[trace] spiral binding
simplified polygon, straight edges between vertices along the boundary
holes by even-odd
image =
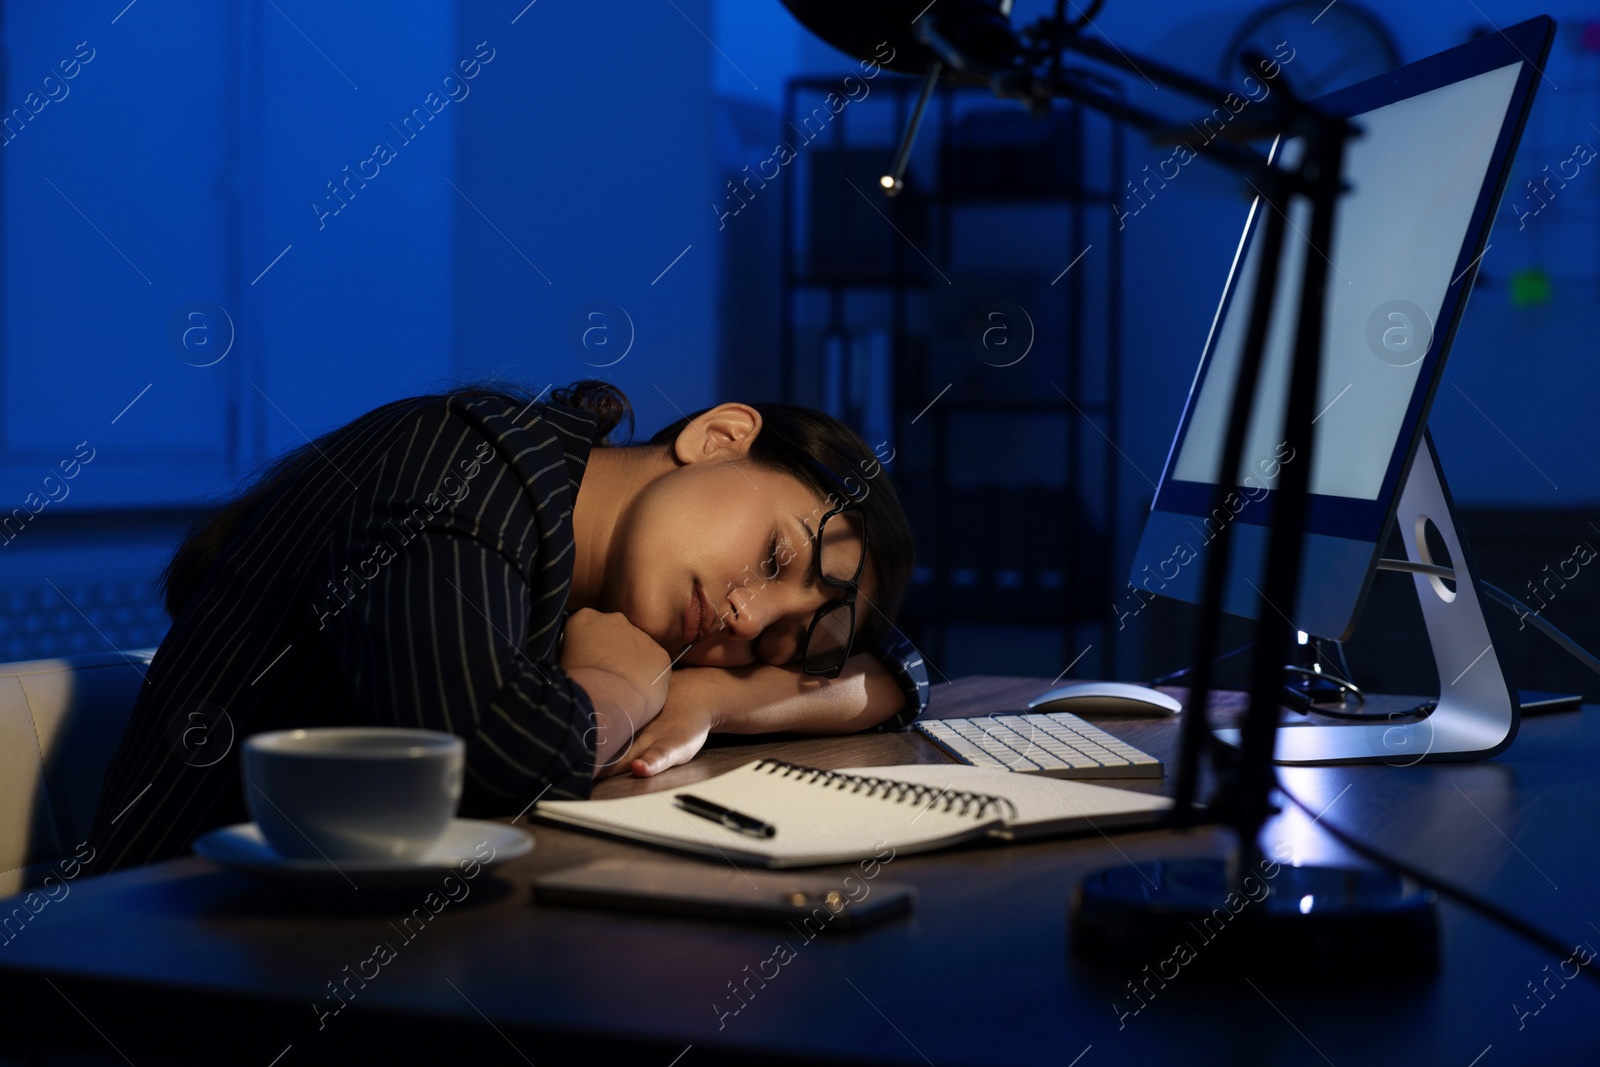
[[[848,774],[801,765],[778,759],[765,758],[758,761],[755,768],[811,784],[818,783],[867,796],[878,796],[899,803],[909,802],[928,807],[939,806],[943,811],[982,819],[992,807],[997,811],[1005,810],[1010,818],[1018,817],[1015,805],[1009,798],[961,790],[938,789],[923,784],[870,776]]]

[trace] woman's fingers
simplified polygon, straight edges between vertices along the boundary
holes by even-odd
[[[668,768],[687,761],[697,751],[681,741],[674,742],[663,739],[652,744],[641,754],[631,760],[630,767],[633,773],[639,777],[651,776]]]
[[[616,763],[601,770],[598,777],[606,777],[627,771],[637,777],[649,777],[692,759],[704,745],[711,725],[705,714],[691,707],[666,710],[637,733],[626,751]]]
[[[688,762],[700,751],[706,740],[708,730],[700,725],[691,726],[685,725],[679,730],[666,725],[658,732],[649,730],[643,738],[644,750],[629,755],[630,767],[637,777],[651,776],[674,766]]]
[[[628,773],[639,774],[634,769],[634,765],[642,760],[645,755],[657,746],[659,738],[653,727],[648,727],[633,738],[626,751],[618,755],[613,763],[601,769],[596,778],[603,778]]]
[[[649,739],[643,736],[636,736],[630,743],[626,750],[614,757],[614,761],[601,768],[597,774],[596,778],[605,778],[629,772],[635,760],[650,743]]]

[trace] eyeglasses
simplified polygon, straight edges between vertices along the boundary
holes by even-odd
[[[842,672],[855,635],[858,584],[867,556],[867,522],[858,500],[840,504],[824,514],[819,522],[813,546],[813,567],[816,578],[823,585],[846,590],[845,597],[825,603],[814,615],[801,642],[801,664],[805,674],[837,678]],[[830,532],[836,543],[831,550],[826,547]],[[852,557],[859,540],[859,555]]]

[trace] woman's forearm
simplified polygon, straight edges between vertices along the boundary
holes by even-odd
[[[586,733],[595,748],[594,776],[617,762],[627,750],[636,732],[655,717],[650,712],[648,698],[626,679],[600,669],[578,667],[568,670],[568,675],[589,697],[595,714]]]
[[[676,697],[702,701],[712,709],[715,721],[714,732],[750,734],[772,732],[849,733],[877,725],[904,708],[905,696],[890,670],[874,656],[863,654],[851,657],[839,679],[830,679],[805,674],[797,667],[752,666],[736,668],[690,667],[675,671],[669,687],[669,703]]]

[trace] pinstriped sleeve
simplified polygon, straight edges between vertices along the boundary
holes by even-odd
[[[455,733],[467,743],[461,815],[482,817],[518,813],[537,797],[583,799],[589,796],[594,760],[592,702],[554,660],[571,573],[572,535],[567,465],[555,443],[535,451],[533,494],[509,464],[490,457],[470,479],[450,474],[461,448],[443,450],[449,459],[440,467],[432,458],[415,469],[418,486],[437,488],[417,506],[415,495],[379,493],[368,519],[346,543],[361,584],[332,611],[319,612],[353,699],[372,725],[424,728]],[[549,507],[536,511],[533,501],[542,487]]]
[[[928,706],[929,696],[929,680],[926,665],[920,652],[902,635],[893,630],[871,652],[891,670],[905,697],[905,704],[898,713],[876,726],[860,732],[881,732],[902,729],[918,719]]]

